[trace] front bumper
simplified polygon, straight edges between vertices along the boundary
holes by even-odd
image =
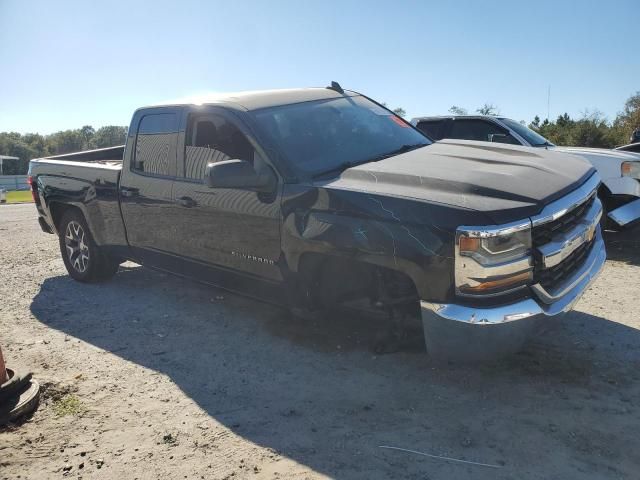
[[[421,301],[421,311],[423,326],[428,353],[436,357],[443,358],[470,360],[503,355],[517,350],[534,330],[541,319],[558,315],[571,310],[587,288],[597,277],[603,268],[606,258],[605,245],[599,228],[593,246],[583,265],[565,283],[562,296],[550,304],[548,298],[528,298],[514,303],[492,307],[473,307],[454,304],[438,304]]]

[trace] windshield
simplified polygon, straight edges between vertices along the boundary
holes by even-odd
[[[506,118],[502,118],[501,121],[508,127],[514,131],[522,137],[532,146],[555,146],[545,138],[536,132],[522,124],[513,120]]]
[[[352,96],[273,107],[252,112],[259,128],[272,138],[295,170],[311,176],[382,158],[386,155],[431,144],[430,140],[392,113],[361,96]]]

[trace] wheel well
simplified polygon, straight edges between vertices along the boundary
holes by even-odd
[[[59,230],[60,224],[65,212],[71,210],[75,210],[82,214],[82,211],[77,207],[63,203],[59,202],[55,202],[50,204],[49,209],[51,213],[52,220],[57,230]]]
[[[403,303],[413,303],[418,301],[417,289],[412,279],[404,272],[353,259],[311,253],[301,256],[298,271],[301,286],[306,290],[304,293],[314,306],[319,307],[333,306],[347,301],[359,299],[368,299],[371,303],[381,307]]]

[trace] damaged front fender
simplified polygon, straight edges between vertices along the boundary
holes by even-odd
[[[450,299],[452,295],[453,255],[455,226],[447,223],[452,221],[451,207],[397,197],[390,197],[343,190],[309,186],[292,185],[285,189],[283,200],[283,220],[282,239],[284,255],[290,271],[299,272],[302,257],[308,253],[337,257],[379,266],[404,273],[412,279],[421,299]],[[455,222],[461,221],[456,215]]]

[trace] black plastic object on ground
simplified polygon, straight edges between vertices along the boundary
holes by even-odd
[[[24,415],[32,412],[38,405],[40,387],[38,382],[32,378],[31,373],[22,373],[7,368],[8,380],[0,386],[0,426],[10,422],[15,421]]]

